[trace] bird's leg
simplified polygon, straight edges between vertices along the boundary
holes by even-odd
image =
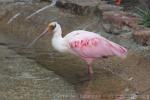
[[[92,64],[87,64],[88,70],[89,81],[90,80],[92,80],[93,76],[93,72],[94,74],[93,69],[91,65]]]
[[[90,81],[93,79],[93,70],[91,64],[87,64],[88,77],[84,79],[83,79],[79,82],[83,82]]]

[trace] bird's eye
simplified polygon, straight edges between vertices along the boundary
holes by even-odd
[[[51,27],[51,30],[54,30],[56,27],[56,23],[55,25],[51,25],[50,29]]]

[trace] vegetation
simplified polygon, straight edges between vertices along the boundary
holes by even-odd
[[[141,24],[147,27],[150,27],[150,9],[146,8],[148,9],[145,9],[137,8],[138,12],[137,10],[137,14],[141,17],[140,25]]]

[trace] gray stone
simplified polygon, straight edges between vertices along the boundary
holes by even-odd
[[[77,95],[72,85],[63,80],[62,78],[55,74],[51,71],[45,69],[40,66],[35,62],[32,60],[26,58],[17,54],[13,51],[4,46],[0,46],[0,99],[3,100],[78,100],[78,99]]]
[[[124,8],[118,6],[107,4],[102,4],[104,5],[99,5],[99,9],[103,11],[119,11]]]
[[[16,0],[0,0],[0,2],[14,2]]]
[[[1,3],[10,3],[23,2],[37,2],[38,1],[39,2],[41,0],[0,0]]]
[[[89,15],[95,13],[93,14],[100,13],[101,13],[100,9],[98,9],[98,6],[101,2],[101,0],[93,0],[95,1],[91,0],[59,0],[56,2],[56,6],[62,8],[69,9],[67,10],[73,11],[76,13],[74,14],[83,15],[88,14]]]

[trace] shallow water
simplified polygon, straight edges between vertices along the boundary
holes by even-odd
[[[52,48],[50,41],[51,35],[49,34],[42,39],[37,42],[32,48],[28,49],[26,48],[27,44],[31,42],[38,34],[44,30],[49,22],[54,21],[58,21],[62,26],[63,31],[64,35],[72,30],[83,29],[91,31],[98,32],[102,31],[100,19],[91,15],[81,16],[75,15],[65,11],[66,10],[59,9],[55,7],[48,9],[40,13],[28,20],[24,19],[29,15],[42,7],[46,6],[48,3],[36,3],[38,4],[23,5],[25,6],[17,5],[9,6],[8,14],[1,20],[0,25],[0,29],[1,35],[6,38],[0,44],[5,45],[14,50],[20,54],[29,58],[33,59],[43,66],[45,69],[54,71],[57,74],[61,76],[70,83],[72,83],[78,92],[81,99],[86,100],[115,100],[119,96],[123,95],[129,97],[133,93],[140,90],[144,90],[148,88],[150,81],[148,80],[150,67],[149,69],[150,62],[149,64],[149,57],[146,58],[137,53],[132,50],[129,50],[129,54],[126,60],[122,60],[115,58],[111,58],[102,60],[98,60],[94,62],[93,66],[95,74],[93,80],[88,82],[80,82],[87,77],[87,73],[86,64],[79,58],[72,55],[59,53]],[[132,41],[132,40],[128,41],[115,36],[110,35],[103,32],[102,35],[113,40],[118,43],[122,44],[130,48]],[[9,24],[6,24],[12,16],[13,16],[20,11],[21,14]],[[10,55],[9,57],[11,58],[15,57]],[[145,81],[142,79],[146,77]],[[8,8],[7,6],[4,7]],[[136,45],[133,46],[136,47]]]

